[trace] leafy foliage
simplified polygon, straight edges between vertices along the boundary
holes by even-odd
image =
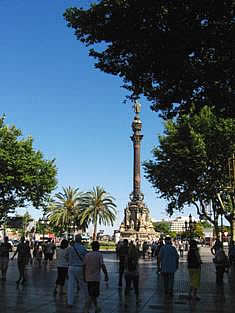
[[[212,0],[208,1],[202,0],[178,0],[174,1],[158,0],[141,1],[137,0],[102,0],[91,4],[88,9],[80,8],[73,8],[67,9],[64,15],[69,27],[74,28],[76,37],[87,46],[91,46],[88,54],[96,59],[96,67],[104,72],[120,76],[124,82],[124,87],[131,91],[131,98],[136,98],[143,93],[152,103],[152,108],[155,112],[160,110],[165,118],[170,118],[178,114],[191,113],[193,108],[197,113],[205,105],[213,107],[217,115],[224,116],[235,116],[234,106],[235,98],[234,84],[235,76],[234,72],[235,64],[234,48],[235,44],[235,0],[228,1]]]
[[[160,221],[162,222],[153,222],[154,229],[155,231],[160,233],[166,235],[170,233],[170,223],[165,221]]]
[[[36,208],[42,206],[48,198],[53,189],[56,187],[56,174],[57,172],[54,160],[47,160],[43,159],[43,154],[39,151],[34,150],[33,145],[33,141],[31,137],[25,138],[21,138],[22,132],[14,126],[10,127],[4,124],[4,116],[0,120],[0,215],[1,217],[9,212],[14,212],[15,208],[24,206],[29,203],[33,204]]]
[[[144,166],[147,179],[151,182],[156,191],[160,196],[168,201],[168,208],[167,210],[170,215],[176,210],[182,211],[185,205],[196,205],[198,215],[214,224],[218,219],[218,215],[223,213],[227,219],[231,220],[233,212],[222,207],[219,201],[218,194],[225,193],[229,181],[228,172],[228,159],[232,154],[235,149],[235,124],[233,119],[225,119],[216,117],[207,106],[199,114],[192,117],[185,115],[175,121],[168,121],[165,126],[164,135],[159,137],[160,145],[152,150],[155,160],[145,161]],[[211,217],[208,212],[206,206],[211,200],[214,213]]]
[[[94,240],[96,239],[97,227],[98,224],[109,225],[113,226],[116,216],[116,205],[114,202],[115,199],[108,194],[102,187],[98,186],[91,191],[86,194],[84,210],[80,215],[81,219],[81,223],[86,222],[94,224],[93,239]]]
[[[56,229],[59,228],[64,231],[68,231],[72,227],[75,229],[85,229],[87,226],[87,221],[85,220],[81,222],[79,215],[83,212],[85,193],[80,192],[78,188],[74,188],[70,187],[63,187],[63,192],[60,192],[55,195],[55,199],[48,208],[47,212],[49,220],[50,225]]]

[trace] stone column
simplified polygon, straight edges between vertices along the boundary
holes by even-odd
[[[140,200],[142,196],[141,189],[140,190],[141,186],[140,165],[140,143],[143,137],[143,135],[141,135],[142,123],[139,117],[139,113],[136,113],[134,120],[132,124],[133,134],[131,137],[131,139],[133,143],[134,154],[133,175],[133,191],[132,196],[133,194],[133,200]]]

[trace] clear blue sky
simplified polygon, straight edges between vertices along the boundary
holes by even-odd
[[[114,228],[118,227],[123,217],[123,210],[129,200],[129,195],[132,190],[132,168],[133,156],[132,143],[130,139],[131,131],[131,124],[134,114],[130,104],[122,104],[127,92],[121,88],[122,83],[120,79],[95,69],[93,59],[88,57],[88,50],[78,42],[73,34],[73,30],[68,28],[62,14],[67,7],[84,5],[88,1],[64,1],[0,0],[1,41],[0,78],[1,91],[0,96],[1,107],[0,114],[6,113],[6,123],[15,125],[23,131],[24,136],[33,135],[35,148],[44,152],[44,157],[50,159],[55,158],[58,170],[58,192],[64,186],[78,187],[83,191],[89,191],[93,186],[100,185],[115,198],[118,208],[118,217]],[[163,131],[163,124],[158,115],[150,110],[150,104],[142,99],[142,109],[141,118],[143,123],[142,160],[150,159],[153,146],[157,144],[157,135]],[[156,219],[166,217],[164,212],[166,205],[164,201],[157,199],[155,193],[150,184],[143,177],[142,182],[142,190],[145,195],[145,201],[150,209],[152,217]],[[32,210],[33,217],[39,216],[39,212]]]

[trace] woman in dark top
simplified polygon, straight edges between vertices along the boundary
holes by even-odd
[[[197,295],[198,288],[200,287],[201,266],[202,263],[201,260],[197,245],[197,242],[193,239],[190,243],[190,245],[187,258],[189,274],[190,282],[189,298],[191,299],[200,300],[200,299]]]

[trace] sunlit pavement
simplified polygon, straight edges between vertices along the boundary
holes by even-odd
[[[216,287],[215,280],[215,270],[212,260],[212,256],[207,248],[201,248],[201,253],[203,262],[202,269],[201,286],[199,291],[200,301],[191,301],[187,299],[188,285],[188,277],[186,259],[185,255],[181,260],[180,265],[175,277],[174,298],[167,298],[163,293],[161,276],[156,274],[156,260],[140,260],[139,273],[140,271],[140,303],[136,304],[134,292],[133,290],[125,300],[124,289],[118,289],[118,262],[114,254],[104,254],[104,259],[109,272],[110,279],[108,289],[104,282],[101,283],[101,293],[99,302],[103,312],[107,313],[126,312],[135,312],[148,313],[161,312],[165,313],[200,312],[211,313],[215,312],[222,313],[235,313],[235,274],[231,272],[225,275],[223,288]],[[16,289],[16,281],[18,277],[18,273],[16,265],[16,261],[10,261],[9,266],[8,274],[6,282],[0,282],[0,312],[13,313],[11,312],[28,313],[32,312],[39,313],[61,313],[74,312],[83,313],[82,309],[84,301],[77,292],[76,301],[72,308],[68,308],[66,304],[66,296],[53,296],[54,283],[56,278],[56,269],[55,264],[39,269],[35,266],[31,267],[30,264],[27,268],[27,281],[25,285]]]

